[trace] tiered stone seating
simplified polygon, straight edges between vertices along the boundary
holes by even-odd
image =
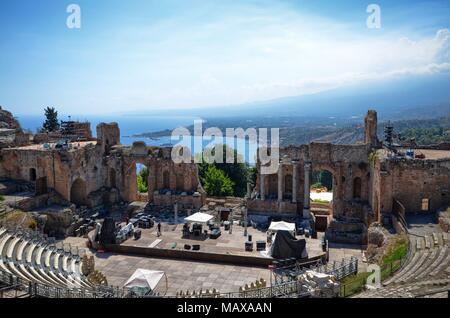
[[[5,246],[9,239],[13,237],[9,234],[6,234],[2,239],[0,243],[0,269],[9,274],[12,274],[10,270],[8,268],[3,260],[3,256],[5,252]]]
[[[440,247],[437,249],[435,249],[437,255],[432,262],[429,267],[427,267],[425,271],[424,271],[415,278],[420,279],[421,279],[431,274],[431,272],[435,270],[443,261],[447,252],[448,248],[449,247],[445,246],[444,247]]]
[[[439,248],[435,248],[431,250],[431,252],[429,258],[432,262],[429,261],[427,262],[431,265],[427,267],[423,266],[422,266],[420,270],[415,273],[415,276],[417,279],[422,278],[427,276],[431,267],[437,260],[437,256],[438,256],[441,249]]]
[[[414,275],[423,265],[426,261],[430,259],[430,252],[425,250],[425,251],[420,252],[420,257],[418,261],[419,262],[414,263],[410,270],[405,273],[401,278],[397,278],[393,281],[395,282],[404,282],[408,281],[410,277]]]
[[[424,238],[425,242],[425,247],[426,249],[430,249],[431,247],[430,237],[429,236],[425,236]]]
[[[406,285],[399,285],[393,284],[386,287],[373,290],[368,290],[354,296],[352,297],[356,298],[412,298],[422,294],[431,293],[439,291],[446,290],[448,285],[450,284],[450,279],[441,279],[439,280],[430,281],[419,283],[421,282],[417,282]]]
[[[63,246],[59,248],[52,244],[29,238],[25,235],[17,233],[11,235],[5,228],[0,228],[0,271],[8,273],[27,281],[33,282],[55,287],[91,289],[93,287],[82,274],[81,269],[81,263],[79,255],[74,255],[68,247],[65,251]]]
[[[436,276],[440,273],[445,270],[446,272],[450,265],[450,254],[447,253],[447,256],[444,261],[443,261],[429,274],[432,276]]]
[[[437,289],[450,285],[450,250],[447,233],[431,233],[433,234],[425,237],[417,237],[413,246],[413,254],[408,263],[396,274],[391,278],[382,283],[384,287],[376,290],[366,291],[357,296],[360,297],[413,297],[418,294],[425,293],[429,290]]]
[[[392,278],[385,282],[384,286],[393,283],[405,283],[409,281],[415,281],[419,280],[430,279],[435,275],[439,275],[449,262],[446,258],[449,253],[448,248],[448,242],[446,239],[446,233],[433,233],[432,235],[417,239],[416,250],[410,262]],[[424,250],[423,247],[430,247]]]
[[[386,285],[390,284],[398,278],[403,277],[414,265],[419,259],[420,257],[420,252],[416,252],[413,256],[413,258],[408,262],[406,266],[402,269],[393,277],[389,279],[385,282],[382,284]]]

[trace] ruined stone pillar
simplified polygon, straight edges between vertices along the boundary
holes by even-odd
[[[178,203],[175,203],[174,206],[174,223],[177,224],[178,222]]]
[[[265,200],[265,174],[260,174],[260,198],[261,200]]]
[[[311,163],[307,162],[309,163],[305,163],[304,170],[304,200],[303,217],[305,218],[309,218],[310,216],[310,179],[311,167]]]
[[[293,170],[292,178],[293,176],[292,185],[292,201],[293,203],[297,203],[298,182],[298,167],[299,161],[297,160],[292,160]]]
[[[279,164],[278,171],[278,202],[282,202],[283,200],[283,165],[281,159]]]
[[[247,203],[245,203],[244,210],[244,236],[247,237],[248,233],[247,226],[248,228],[248,214]]]

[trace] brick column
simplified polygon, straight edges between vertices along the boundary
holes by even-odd
[[[299,161],[297,160],[292,160],[293,170],[292,178],[293,176],[292,185],[292,201],[293,203],[297,203],[297,199],[298,183],[298,169]]]
[[[281,159],[279,164],[278,171],[278,202],[282,202],[283,200],[283,165]]]
[[[303,217],[306,218],[310,218],[310,179],[311,167],[311,163],[307,162],[309,163],[305,163],[304,170],[304,200]]]
[[[265,200],[265,174],[260,174],[260,198],[261,200]]]

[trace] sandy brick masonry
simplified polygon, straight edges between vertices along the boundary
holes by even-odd
[[[310,199],[311,172],[325,170],[333,175],[333,200],[331,205],[327,235],[331,241],[346,243],[366,243],[368,226],[375,221],[382,221],[384,215],[391,213],[394,200],[401,202],[405,208],[405,213],[422,212],[434,212],[443,206],[450,204],[450,150],[430,149],[414,149],[423,157],[412,159],[390,157],[376,137],[377,115],[375,111],[369,111],[365,119],[365,139],[363,143],[352,145],[336,145],[328,143],[311,143],[306,145],[292,146],[280,149],[280,163],[278,172],[271,175],[261,175],[261,163],[257,163],[258,174],[251,198],[247,200],[248,213],[273,214],[285,214],[307,218],[312,217]],[[171,159],[171,148],[145,146],[145,142],[137,142],[128,147],[120,144],[120,129],[118,123],[102,123],[97,126],[97,138],[81,142],[69,142],[65,147],[56,147],[55,143],[33,143],[30,137],[25,145],[22,130],[11,120],[12,129],[19,138],[12,139],[0,149],[0,179],[27,181],[34,184],[37,196],[53,190],[64,199],[77,205],[91,207],[123,201],[144,200],[158,206],[170,207],[178,203],[180,210],[198,210],[205,204],[206,196],[199,179],[197,165],[193,163],[175,164]],[[148,194],[138,194],[136,180],[136,164],[143,164],[149,169]],[[2,114],[7,117],[9,113],[2,110]],[[86,132],[84,138],[91,135]]]

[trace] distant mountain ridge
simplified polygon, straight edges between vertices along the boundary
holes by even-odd
[[[414,76],[386,81],[357,84],[344,88],[340,88],[316,94],[281,98],[267,101],[235,106],[225,106],[221,108],[167,111],[177,115],[184,115],[199,116],[205,120],[204,129],[208,127],[218,127],[224,132],[226,128],[244,128],[255,127],[280,128],[280,141],[282,145],[309,143],[314,140],[331,142],[339,144],[354,143],[363,140],[363,121],[368,109],[373,109],[377,111],[380,125],[379,130],[383,127],[382,122],[390,120],[396,123],[398,129],[406,129],[410,125],[421,125],[425,128],[435,128],[437,124],[436,118],[450,116],[450,73],[430,76]],[[151,133],[144,132],[138,136],[153,137],[158,137],[170,135],[170,130]],[[381,129],[378,134],[383,134]]]
[[[391,122],[396,132],[404,135],[412,129],[418,130],[425,129],[440,129],[444,131],[450,128],[450,116],[449,116],[432,119],[410,120],[403,120]],[[313,140],[311,141],[322,142],[328,142],[338,144],[353,144],[364,140],[364,127],[360,125],[358,126],[353,126],[337,129],[336,131]],[[388,122],[382,122],[378,124],[377,134],[380,140],[383,140],[384,134],[384,128]],[[448,139],[450,140],[450,135]]]
[[[413,76],[382,81],[376,81],[361,83],[313,94],[288,97],[239,105],[230,105],[202,108],[150,111],[154,115],[198,116],[206,119],[226,117],[269,118],[284,116],[293,117],[319,117],[323,118],[332,117],[340,119],[363,118],[368,109],[376,109],[380,119],[400,119],[429,118],[450,115],[450,74],[444,74],[429,76],[425,75],[419,76]],[[134,115],[149,114],[145,112],[129,112]]]

